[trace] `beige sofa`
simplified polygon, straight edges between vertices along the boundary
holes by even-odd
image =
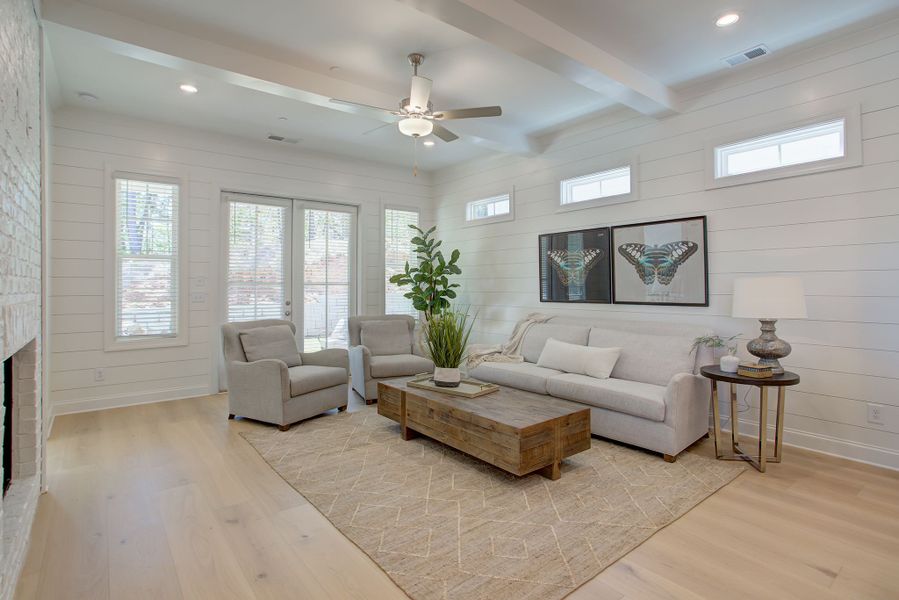
[[[277,425],[284,431],[294,423],[335,408],[345,411],[348,400],[348,354],[346,349],[329,349],[311,353],[298,353],[302,364],[288,367],[285,361],[271,358],[249,362],[239,334],[253,329],[286,324],[295,335],[296,329],[294,323],[284,320],[271,319],[230,323],[222,325],[223,345],[228,380],[229,417],[242,416]]]
[[[713,333],[707,328],[675,323],[584,319],[554,317],[550,321],[532,326],[523,339],[521,353],[525,362],[517,363],[485,362],[470,371],[470,375],[478,379],[573,401],[589,406],[591,411],[591,431],[596,435],[659,452],[669,461],[701,437],[708,435],[710,384],[697,373],[700,366],[714,362],[711,353],[704,347],[696,357],[690,351],[694,337]],[[598,379],[537,366],[538,359],[548,338],[581,345],[623,348],[609,379]]]
[[[433,371],[434,367],[433,362],[421,354],[414,339],[415,321],[410,315],[384,315],[382,316],[358,316],[349,318],[349,338],[350,342],[349,357],[352,388],[370,404],[377,400],[377,383],[381,380],[414,375]],[[364,335],[363,330],[364,326],[369,328],[369,336],[374,338],[367,347],[363,342]],[[381,326],[387,321],[392,322],[385,328]],[[371,328],[381,327],[380,331]]]

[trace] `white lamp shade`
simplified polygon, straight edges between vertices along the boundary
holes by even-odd
[[[417,117],[410,117],[399,121],[398,125],[400,132],[407,136],[418,137],[429,135],[433,130],[433,123],[429,120]]]
[[[739,318],[772,319],[802,319],[807,318],[807,314],[803,284],[801,279],[793,277],[757,277],[753,278],[737,278],[734,282],[734,288],[732,310],[732,316]]]

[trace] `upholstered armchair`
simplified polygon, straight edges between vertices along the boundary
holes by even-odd
[[[434,367],[433,362],[422,355],[414,339],[415,320],[411,316],[403,315],[386,315],[384,316],[358,316],[349,318],[349,335],[350,343],[349,356],[352,386],[355,392],[364,398],[367,404],[372,404],[377,398],[377,384],[379,380],[414,375],[433,371]]]
[[[329,349],[311,353],[299,353],[295,339],[296,327],[291,321],[270,319],[244,322],[229,323],[222,326],[223,348],[228,377],[229,419],[240,416],[278,425],[285,432],[292,424],[334,408],[345,411],[348,400],[348,355],[346,349]]]

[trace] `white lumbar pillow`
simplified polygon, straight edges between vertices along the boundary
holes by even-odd
[[[595,378],[608,378],[620,355],[621,348],[605,348],[585,346],[563,342],[549,337],[538,359],[537,366],[563,371],[569,373],[583,374]]]

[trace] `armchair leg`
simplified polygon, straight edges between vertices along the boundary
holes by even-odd
[[[347,405],[342,406],[338,407],[338,412],[343,412],[347,410]]]
[[[664,461],[668,463],[674,463],[676,460],[676,456],[668,455],[670,454],[664,454],[663,457]]]
[[[291,424],[288,424],[284,425],[279,425],[278,427],[280,431],[285,432],[289,430],[291,428]]]
[[[378,401],[375,399],[366,399],[365,401],[366,405],[371,405],[376,403]]]
[[[235,419],[235,415],[233,414],[229,414],[228,416],[228,420],[232,420]]]

